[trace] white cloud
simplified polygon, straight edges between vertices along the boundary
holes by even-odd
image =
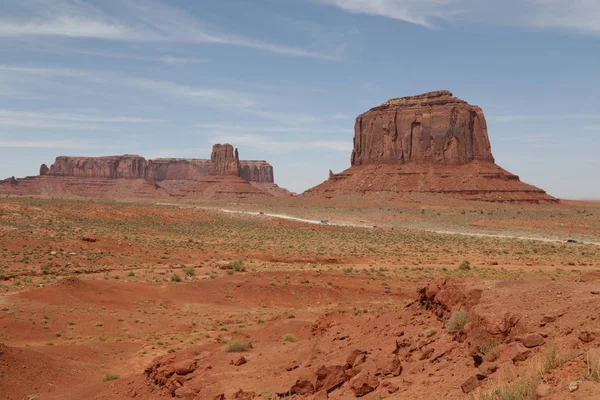
[[[445,20],[453,22],[465,22],[488,23],[496,25],[517,25],[540,29],[552,29],[565,30],[587,34],[600,34],[600,7],[597,0],[443,0],[313,0],[320,3],[335,6],[352,13],[381,16],[427,27],[434,27],[437,20]]]
[[[502,122],[509,122],[532,121],[540,121],[551,120],[570,119],[568,120],[577,119],[581,120],[594,119],[600,119],[600,115],[596,114],[554,114],[550,115],[509,115],[491,116],[487,119]]]
[[[262,135],[249,134],[235,135],[222,134],[215,136],[211,139],[213,143],[230,143],[235,146],[243,145],[260,149],[264,151],[278,153],[295,150],[306,149],[324,149],[344,152],[348,152],[352,150],[352,145],[351,141],[316,141],[312,140],[294,141],[284,141]]]
[[[64,141],[42,140],[32,139],[34,140],[6,140],[0,139],[0,148],[57,148],[72,149],[95,148],[100,148],[103,146],[91,143],[79,141]]]
[[[110,84],[122,86],[126,85],[167,95],[192,98],[214,106],[227,108],[232,107],[247,108],[256,105],[256,101],[249,95],[245,93],[231,90],[212,89],[192,86],[170,81],[139,78],[117,73],[89,70],[85,70],[55,67],[36,67],[16,65],[0,65],[0,71],[16,74],[38,76],[42,79],[54,77],[77,78],[105,86]],[[70,80],[69,84],[74,83]]]
[[[162,120],[130,117],[110,117],[98,115],[86,115],[62,113],[50,112],[43,112],[21,111],[4,109],[0,109],[0,121],[4,119],[26,120],[57,121],[80,122],[120,123],[153,123],[162,122]]]
[[[168,5],[164,2],[146,0],[142,1],[132,0],[118,3],[118,9],[109,11],[78,0],[31,0],[19,3],[15,1],[14,7],[20,6],[28,17],[23,17],[16,12],[0,17],[0,37],[59,37],[110,40],[141,42],[174,42],[192,44],[218,44],[245,47],[278,54],[302,57],[307,57],[334,60],[338,58],[331,54],[316,52],[300,48],[280,45],[240,36],[222,33],[184,12]]]

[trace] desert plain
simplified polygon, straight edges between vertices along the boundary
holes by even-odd
[[[509,204],[429,197],[422,193],[396,203],[349,196],[342,199],[299,197],[193,201],[150,199],[118,200],[3,196],[0,201],[0,392],[5,399],[293,399],[434,399],[600,399],[600,351],[600,202],[564,201],[548,204]]]

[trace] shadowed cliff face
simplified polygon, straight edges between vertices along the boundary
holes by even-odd
[[[259,160],[240,161],[237,152],[231,145],[215,145],[210,160],[204,159],[163,158],[148,160],[136,155],[111,156],[103,157],[71,157],[61,156],[57,157],[53,165],[49,168],[44,164],[40,167],[40,175],[88,178],[99,178],[116,179],[120,178],[135,179],[143,179],[154,182],[173,181],[196,181],[210,174],[217,175],[236,175],[249,182],[266,183],[274,183],[273,175],[273,167],[265,161]]]
[[[233,146],[229,144],[214,144],[211,156],[211,162],[209,172],[210,175],[227,175],[240,176],[240,166],[238,150],[233,148]]]
[[[393,99],[357,117],[355,127],[354,148],[351,159],[352,166],[376,164],[403,164],[412,162],[448,165],[461,165],[477,160],[494,162],[488,137],[486,121],[481,109],[455,97],[449,91],[438,91],[415,96]]]

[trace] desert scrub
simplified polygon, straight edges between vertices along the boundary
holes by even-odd
[[[481,395],[476,399],[480,400],[530,400],[534,398],[538,383],[537,379],[521,377],[508,384]]]
[[[174,273],[171,277],[171,281],[174,282],[181,282],[182,280],[182,279],[178,274]]]
[[[195,276],[195,269],[192,267],[185,267],[184,269],[183,267],[183,272],[184,272],[186,276],[191,277]]]
[[[469,321],[469,315],[467,311],[461,309],[461,310],[454,312],[449,319],[446,324],[446,328],[447,332],[452,333],[456,333],[462,330]]]
[[[573,352],[570,352],[561,356],[557,355],[556,345],[554,345],[544,353],[542,357],[541,364],[541,368],[543,372],[546,372],[560,367],[566,363],[573,356]]]
[[[245,352],[249,351],[250,347],[249,343],[227,339],[222,340],[225,344],[225,351],[228,352]]]
[[[588,380],[596,382],[600,382],[600,360],[596,360],[594,363],[590,359],[589,353],[587,356],[587,365],[586,370],[584,374],[584,378]]]
[[[291,334],[288,333],[288,334],[283,335],[282,339],[287,342],[297,342],[298,340],[298,339],[295,335]]]
[[[459,265],[458,269],[461,270],[470,270],[471,268],[470,262],[466,260],[465,260]]]
[[[106,373],[102,378],[102,381],[105,382],[119,379],[119,376],[115,374],[110,373]]]
[[[476,355],[481,361],[485,361],[492,362],[497,360],[499,356],[499,351],[498,347],[500,343],[496,340],[489,340],[484,342],[478,347],[476,351]]]
[[[243,264],[243,260],[239,259],[234,261],[231,263],[231,269],[236,272],[244,272],[246,269]]]

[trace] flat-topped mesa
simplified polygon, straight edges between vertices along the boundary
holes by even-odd
[[[102,178],[117,179],[121,178],[134,179],[150,179],[151,176],[146,159],[137,155],[123,155],[119,156],[93,157],[73,157],[61,156],[57,157],[54,163],[48,170],[44,171],[43,165],[40,169],[40,172],[46,172],[42,175],[57,176],[67,176],[85,178]]]
[[[352,166],[376,164],[406,164],[411,162],[450,165],[466,164],[476,160],[494,162],[488,137],[486,120],[480,107],[471,105],[465,101],[454,97],[450,91],[437,91],[420,95],[393,99],[358,116],[355,125],[354,147],[351,158]]]
[[[238,150],[233,148],[233,146],[229,144],[214,144],[211,156],[211,163],[209,171],[209,175],[227,175],[240,176],[240,164]]]
[[[269,163],[263,160],[245,160],[240,162],[240,174],[241,178],[245,180],[250,182],[267,183],[274,183],[274,179],[273,168]]]

